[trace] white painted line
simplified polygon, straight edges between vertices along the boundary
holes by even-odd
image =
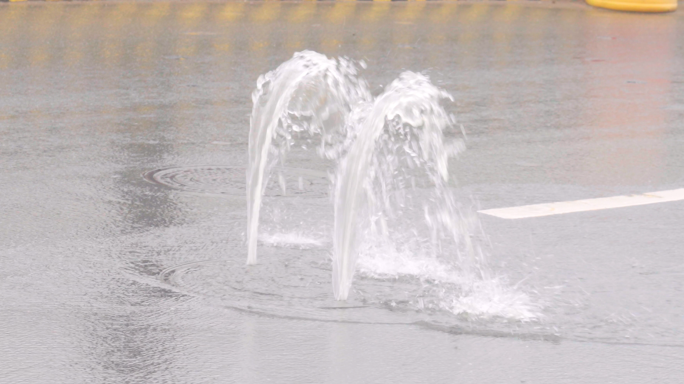
[[[675,190],[661,191],[635,195],[619,196],[562,202],[548,203],[506,208],[482,210],[478,212],[506,219],[518,219],[581,212],[626,207],[684,200],[684,189],[677,189]]]

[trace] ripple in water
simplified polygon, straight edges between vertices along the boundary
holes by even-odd
[[[164,270],[158,277],[161,281],[172,286],[182,292],[214,301],[220,306],[282,318],[290,318],[325,321],[372,323],[410,323],[411,319],[404,316],[395,316],[380,306],[369,305],[362,297],[344,302],[335,301],[330,295],[330,263],[326,260],[319,260],[309,252],[300,250],[286,257],[269,257],[268,252],[262,252],[262,263],[246,266],[243,259],[223,261],[203,261],[181,265]]]
[[[220,166],[189,166],[187,167],[170,167],[144,172],[143,177],[146,181],[176,190],[206,195],[223,196],[232,196],[244,198],[246,189],[245,173],[246,169],[242,167]],[[329,181],[326,173],[312,170],[293,168],[277,168],[275,171],[279,177],[270,181],[265,190],[265,196],[318,197],[326,197],[329,193]]]
[[[405,262],[399,255],[383,255],[394,262],[380,262],[376,259],[360,258],[358,274],[350,298],[346,301],[337,301],[330,295],[331,279],[331,264],[329,258],[319,249],[291,249],[263,247],[259,264],[246,266],[240,257],[223,260],[200,261],[171,267],[160,273],[159,280],[180,292],[202,298],[218,306],[280,318],[312,320],[316,321],[379,324],[416,324],[441,331],[490,336],[527,338],[552,340],[556,337],[544,330],[533,329],[534,321],[528,321],[529,302],[513,290],[503,291],[497,281],[469,292],[464,288],[469,285],[453,279],[453,275],[444,265],[426,260]]]

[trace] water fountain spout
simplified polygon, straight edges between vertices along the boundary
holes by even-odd
[[[260,210],[263,196],[270,171],[277,162],[282,163],[293,142],[292,137],[294,133],[304,133],[311,136],[320,136],[321,140],[320,154],[325,155],[330,146],[334,146],[341,135],[338,131],[344,128],[349,111],[356,103],[371,99],[366,83],[358,79],[355,64],[343,58],[336,60],[328,58],[324,55],[310,51],[294,53],[293,58],[282,64],[275,70],[263,75],[258,79],[257,87],[252,96],[254,104],[250,121],[249,148],[249,163],[246,176],[248,211],[248,227],[247,231],[248,251],[247,264],[255,264],[257,260],[257,240]],[[275,152],[275,156],[269,156],[270,152]]]
[[[390,191],[402,164],[394,151],[379,153],[379,146],[403,149],[408,167],[416,168],[429,177],[432,183],[442,195],[448,178],[447,159],[463,147],[450,147],[444,144],[443,130],[454,123],[454,117],[447,113],[441,105],[441,100],[452,98],[449,94],[431,84],[426,76],[411,72],[405,72],[388,87],[373,103],[362,106],[364,113],[357,113],[356,129],[356,137],[339,167],[335,190],[335,219],[333,273],[333,289],[336,300],[347,300],[355,270],[360,239],[361,211],[366,218],[375,216],[379,233],[371,231],[371,236],[386,234],[386,219],[392,212]],[[453,224],[456,219],[447,214],[441,216],[442,224]],[[458,237],[458,228],[453,227],[454,236]]]
[[[333,60],[314,52],[304,50],[274,70],[260,77],[253,98],[254,105],[250,122],[249,163],[247,175],[248,229],[248,264],[256,263],[259,214],[270,173],[301,140],[311,143],[320,139],[317,155],[332,161],[334,167],[333,188],[334,222],[332,272],[333,293],[337,300],[348,300],[357,267],[365,277],[420,279],[419,309],[427,306],[456,313],[499,313],[501,309],[492,309],[491,302],[505,300],[523,319],[533,315],[527,296],[504,288],[499,279],[490,275],[483,252],[474,236],[479,224],[477,217],[459,203],[449,185],[449,159],[466,148],[457,130],[448,131],[455,125],[455,118],[443,105],[452,96],[431,83],[425,75],[405,71],[377,97],[372,98],[365,82],[358,77],[355,65],[346,59]],[[282,189],[286,181],[279,177]],[[367,295],[361,288],[358,294]]]

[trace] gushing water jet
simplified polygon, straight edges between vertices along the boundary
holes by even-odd
[[[255,264],[257,260],[257,242],[260,210],[264,191],[272,169],[275,164],[284,162],[285,156],[293,143],[293,136],[302,133],[311,136],[320,136],[321,142],[319,149],[320,154],[324,155],[330,146],[334,146],[340,130],[345,126],[345,121],[353,105],[371,99],[366,84],[356,76],[357,70],[353,63],[345,59],[329,59],[324,55],[310,51],[294,53],[293,58],[282,64],[275,70],[259,77],[257,87],[252,96],[253,108],[250,123],[249,146],[249,162],[247,173],[248,228],[247,232],[248,250],[247,264]]]
[[[332,277],[334,297],[338,300],[348,299],[359,256],[379,256],[380,264],[386,255],[396,255],[395,260],[416,260],[411,265],[440,265],[433,270],[449,271],[450,292],[469,292],[481,281],[488,279],[481,250],[470,238],[477,219],[464,213],[449,188],[448,161],[465,148],[462,138],[446,139],[445,133],[455,126],[455,118],[442,105],[452,99],[448,93],[434,86],[425,75],[405,71],[376,98],[372,98],[365,81],[359,79],[355,65],[346,59],[333,60],[314,52],[304,51],[260,78],[253,96],[254,105],[250,123],[249,164],[247,175],[248,227],[248,264],[256,264],[258,221],[265,186],[275,165],[284,163],[286,155],[302,136],[310,142],[321,139],[316,154],[334,163],[333,192],[334,218]]]
[[[365,112],[359,114],[355,122],[356,136],[338,170],[335,191],[335,218],[333,276],[334,296],[339,300],[347,300],[356,266],[356,259],[358,255],[360,224],[365,220],[370,221],[368,237],[380,238],[388,235],[388,221],[404,203],[395,199],[402,194],[407,182],[415,182],[415,177],[427,176],[442,199],[449,197],[445,188],[448,177],[448,158],[456,153],[463,146],[446,146],[442,132],[454,123],[454,117],[447,113],[441,105],[442,100],[451,98],[449,94],[432,85],[426,76],[411,72],[403,72],[373,103],[359,107]],[[441,229],[449,229],[458,238],[457,218],[451,217],[453,210],[434,216],[429,212],[425,211],[425,220],[440,220]],[[405,170],[417,170],[410,176]],[[365,213],[366,219],[359,217]],[[454,207],[442,206],[443,209]]]

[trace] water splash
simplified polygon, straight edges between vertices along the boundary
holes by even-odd
[[[412,251],[427,251],[435,257],[443,252],[441,238],[448,236],[458,243],[461,239],[469,247],[469,238],[465,236],[453,196],[447,191],[448,171],[448,159],[464,148],[463,141],[455,141],[450,145],[445,144],[444,130],[455,124],[454,117],[441,106],[442,101],[451,99],[450,95],[431,84],[427,77],[413,72],[404,72],[373,103],[357,107],[349,129],[355,132],[355,139],[339,168],[335,192],[335,219],[333,281],[335,297],[344,301],[348,296],[356,266],[356,259],[363,244],[368,249],[381,242]],[[410,217],[416,207],[415,196],[406,191],[427,186],[426,200],[417,206],[423,210],[422,225],[416,225],[415,217]],[[460,260],[463,267],[468,267],[466,260]],[[419,233],[424,229],[430,233]]]
[[[252,96],[254,104],[250,122],[249,149],[249,163],[247,175],[248,229],[248,264],[256,264],[259,216],[264,190],[272,169],[278,163],[283,163],[287,154],[297,138],[304,136],[309,140],[314,137],[320,138],[319,154],[324,155],[332,150],[341,137],[345,136],[342,132],[352,106],[361,101],[370,100],[370,94],[365,83],[356,76],[357,70],[353,62],[345,59],[329,59],[324,55],[310,51],[294,53],[294,57],[258,79],[257,87]],[[284,185],[280,176],[281,185]]]
[[[409,308],[491,317],[501,316],[523,320],[535,319],[537,309],[528,296],[508,286],[504,278],[491,273],[476,237],[483,236],[475,212],[460,205],[449,185],[449,161],[466,148],[454,116],[444,106],[453,99],[447,92],[433,85],[426,75],[405,71],[376,98],[370,96],[366,83],[358,78],[355,66],[345,59],[333,60],[312,52],[302,52],[258,80],[251,123],[248,179],[249,227],[249,264],[256,262],[258,218],[265,181],[276,163],[283,163],[287,153],[302,139],[309,143],[320,139],[317,155],[332,161],[335,167],[332,177],[334,214],[332,276],[334,296],[338,300],[348,300],[355,273],[359,270],[365,279],[407,279],[420,282],[415,298],[408,301]],[[268,244],[288,244],[302,249],[312,233],[298,232],[285,236],[278,232],[261,239]],[[356,293],[365,301],[395,302],[387,296],[363,290]],[[329,243],[318,236],[316,247]]]

